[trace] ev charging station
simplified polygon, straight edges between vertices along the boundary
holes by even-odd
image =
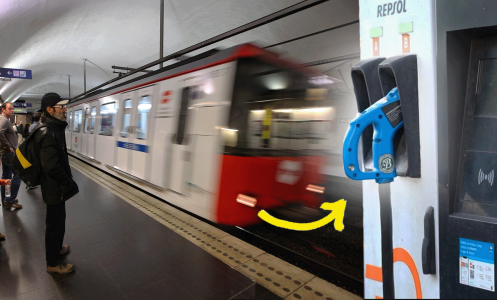
[[[350,178],[363,181],[364,231],[364,270],[365,298],[497,298],[496,288],[495,249],[497,242],[497,110],[497,1],[489,0],[468,1],[458,0],[360,0],[360,21],[361,61],[351,69],[359,115],[351,122],[344,141],[343,156],[345,173]]]

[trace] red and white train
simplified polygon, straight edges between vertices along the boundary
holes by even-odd
[[[320,169],[325,161],[325,151],[331,143],[330,133],[333,129],[333,110],[327,96],[332,79],[326,76],[280,58],[275,54],[250,44],[245,44],[219,51],[210,51],[95,93],[68,105],[68,126],[66,136],[68,148],[94,166],[112,174],[183,209],[220,224],[246,226],[260,222],[257,213],[262,209],[267,210],[284,206],[290,203],[298,203],[317,208],[322,202],[322,178]]]

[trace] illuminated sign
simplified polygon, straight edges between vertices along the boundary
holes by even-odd
[[[27,108],[21,107],[16,107],[18,108],[14,108],[14,113],[27,113]]]

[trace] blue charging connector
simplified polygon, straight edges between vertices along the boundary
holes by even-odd
[[[395,134],[403,125],[402,113],[398,88],[393,88],[386,96],[360,113],[350,124],[344,139],[343,150],[343,159],[345,172],[348,177],[355,180],[362,180],[375,179],[377,183],[387,183],[392,182],[397,175],[394,162],[394,150],[393,141]],[[364,172],[360,169],[358,157],[358,150],[360,138],[363,132],[369,125],[373,125],[374,131],[372,143],[373,170]]]

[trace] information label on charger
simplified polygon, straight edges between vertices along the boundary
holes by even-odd
[[[400,101],[395,101],[381,108],[384,114],[385,114],[389,121],[392,127],[395,128],[403,119]]]
[[[460,239],[460,284],[462,284],[491,291],[495,291],[494,264],[494,244],[490,243],[461,238]]]

